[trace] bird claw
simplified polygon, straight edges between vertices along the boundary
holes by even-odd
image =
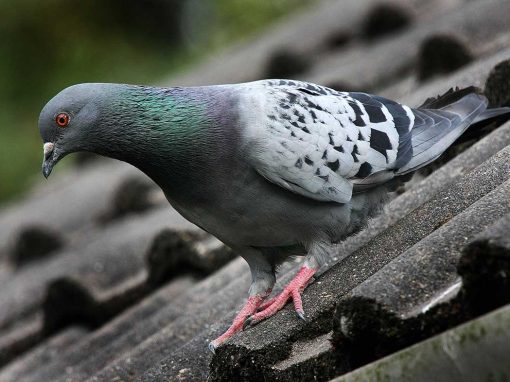
[[[296,313],[300,319],[306,322],[307,320],[303,309],[301,297],[302,290],[304,289],[317,269],[310,268],[305,265],[300,270],[293,279],[284,289],[279,295],[274,297],[266,302],[259,305],[262,310],[257,312],[246,319],[243,325],[243,330],[250,326],[252,326],[257,323],[272,316],[282,309],[288,300],[289,299],[293,300]]]
[[[243,328],[242,326],[243,331],[248,328],[252,325],[253,317],[251,316],[247,318],[246,319],[243,324]]]
[[[216,353],[216,347],[213,343],[212,340],[208,345],[208,349],[214,354]]]
[[[264,294],[256,295],[249,297],[245,305],[238,314],[230,327],[225,333],[209,344],[209,350],[215,353],[216,349],[235,333],[248,328],[277,313],[285,305],[289,298],[293,299],[296,312],[300,319],[307,321],[303,308],[300,294],[317,269],[304,265],[289,284],[279,295],[274,297],[263,303],[263,301],[271,291],[269,290]],[[258,312],[258,308],[263,309]]]
[[[243,329],[245,323],[247,318],[251,317],[252,314],[256,312],[256,308],[261,304],[266,296],[264,295],[253,295],[255,296],[250,296],[243,307],[234,319],[230,327],[220,336],[214,340],[210,342],[208,347],[214,354],[216,349],[235,334]]]

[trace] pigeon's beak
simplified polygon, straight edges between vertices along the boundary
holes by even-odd
[[[44,158],[42,168],[42,172],[45,178],[48,178],[51,172],[56,161],[55,162],[54,147],[54,143],[48,142],[44,144],[43,148],[44,152]]]

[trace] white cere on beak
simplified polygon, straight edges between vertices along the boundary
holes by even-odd
[[[54,143],[48,142],[46,144],[45,142],[43,146],[44,156],[46,157],[53,152],[54,147]]]

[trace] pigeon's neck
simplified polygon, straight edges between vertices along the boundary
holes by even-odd
[[[94,152],[127,162],[139,168],[163,188],[184,188],[195,187],[192,183],[202,176],[206,176],[207,169],[224,161],[229,154],[225,148],[232,145],[224,141],[235,138],[234,132],[229,130],[233,125],[232,104],[228,89],[219,87],[175,88],[157,88],[129,86],[105,102],[102,121]]]

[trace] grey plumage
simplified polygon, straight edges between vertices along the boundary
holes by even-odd
[[[423,107],[414,109],[387,99],[362,93],[339,92],[322,86],[291,80],[268,80],[242,84],[205,87],[167,89],[105,84],[83,84],[64,90],[46,105],[41,113],[39,124],[43,141],[54,144],[54,153],[47,156],[44,166],[46,176],[60,158],[72,151],[87,150],[124,160],[140,168],[158,183],[171,203],[183,216],[219,238],[246,259],[250,266],[253,280],[249,295],[258,298],[257,305],[267,296],[275,282],[275,266],[291,255],[306,255],[305,266],[315,270],[326,260],[329,246],[358,230],[381,206],[387,198],[390,179],[412,172],[436,159],[475,121],[509,112],[507,108],[487,112],[487,100],[473,89],[464,89],[433,100]],[[69,113],[71,122],[64,130],[55,125],[56,113]]]

